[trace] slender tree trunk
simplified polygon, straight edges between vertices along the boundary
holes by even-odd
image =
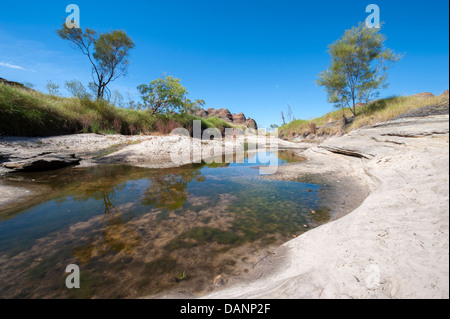
[[[98,101],[100,100],[102,96],[101,89],[101,85],[98,85],[97,97],[97,101]]]
[[[356,117],[356,106],[354,93],[352,97],[353,107],[351,109],[354,116]]]

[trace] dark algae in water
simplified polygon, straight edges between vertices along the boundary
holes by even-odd
[[[48,174],[40,173],[20,175],[23,181],[32,180],[48,190],[39,202],[17,208],[0,219],[0,298],[129,298],[166,293],[176,288],[190,294],[200,293],[212,285],[216,276],[233,276],[251,266],[253,256],[270,245],[279,245],[313,227],[329,221],[329,211],[323,208],[318,193],[321,188],[319,184],[263,179],[248,158],[241,164],[194,164],[179,168],[165,169],[149,169],[126,166],[105,165],[86,168],[70,168]],[[65,287],[66,267],[70,264],[79,265],[81,273],[81,288],[69,290]],[[291,153],[281,152],[270,156],[276,157],[280,165],[302,160]]]

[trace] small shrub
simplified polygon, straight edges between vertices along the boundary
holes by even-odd
[[[96,134],[99,133],[100,127],[99,123],[95,122],[92,122],[91,125],[91,129],[92,133]]]
[[[310,134],[311,134],[315,135],[317,131],[317,127],[316,123],[312,122],[309,123],[309,128]]]
[[[116,118],[115,118],[113,122],[113,126],[116,132],[120,133],[122,130],[122,123],[120,119]]]
[[[129,124],[129,129],[130,135],[135,135],[137,131],[136,128],[133,124]]]
[[[89,133],[89,127],[91,126],[91,122],[88,116],[84,115],[83,116],[81,119],[81,121],[83,133]]]

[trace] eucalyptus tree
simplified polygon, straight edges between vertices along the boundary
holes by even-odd
[[[365,24],[361,23],[359,25],[345,31],[344,35],[334,43],[329,46],[329,52],[331,56],[331,62],[329,67],[318,76],[317,84],[324,87],[328,94],[328,101],[339,108],[349,108],[356,117],[356,105],[359,103],[368,103],[373,96],[378,95],[380,89],[387,88],[387,70],[402,57],[391,50],[385,47],[386,37],[380,33],[380,29],[374,28],[368,28]]]
[[[99,33],[87,27],[84,31],[80,28],[68,28],[65,23],[62,28],[56,31],[62,39],[67,40],[77,49],[88,58],[92,66],[91,74],[93,81],[89,86],[95,93],[98,100],[103,99],[105,95],[110,96],[110,92],[107,86],[120,77],[126,75],[127,70],[129,63],[128,59],[130,50],[135,47],[133,40],[127,35],[125,31],[119,30],[115,30],[103,33]]]

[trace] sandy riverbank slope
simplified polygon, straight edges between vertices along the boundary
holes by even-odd
[[[309,173],[319,173],[344,161],[363,179],[370,178],[372,191],[360,207],[349,214],[333,222],[312,230],[280,247],[277,254],[261,263],[253,271],[260,272],[259,279],[241,283],[210,294],[204,298],[449,298],[449,116],[435,116],[424,118],[413,118],[393,121],[354,131],[346,136],[330,139],[318,146],[309,149],[304,153],[309,159],[307,166]]]

